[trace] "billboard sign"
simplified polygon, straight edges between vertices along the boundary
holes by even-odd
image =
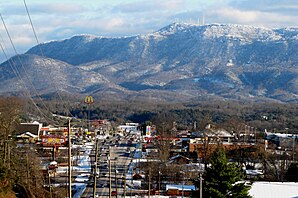
[[[86,96],[84,100],[84,103],[89,104],[95,103],[94,102],[94,100],[92,96]]]
[[[150,126],[146,126],[146,136],[151,136],[151,127]]]
[[[55,147],[58,146],[64,146],[66,144],[66,140],[64,136],[56,135],[45,135],[43,136],[42,137],[42,145],[45,146]]]

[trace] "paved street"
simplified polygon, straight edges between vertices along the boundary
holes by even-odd
[[[118,195],[124,196],[124,190],[125,176],[127,177],[128,168],[132,160],[135,148],[136,142],[129,146],[127,143],[129,137],[124,138],[112,137],[110,139],[104,140],[99,140],[98,151],[98,156],[96,186],[96,195],[99,197],[109,197],[109,193],[111,190],[111,195],[116,196],[116,191]],[[90,177],[89,182],[82,196],[83,197],[93,197],[93,185],[94,187],[93,177]],[[91,157],[93,168],[95,161],[95,148],[92,152],[93,156]],[[110,165],[109,162],[109,152],[110,154]],[[109,187],[111,181],[111,188]]]

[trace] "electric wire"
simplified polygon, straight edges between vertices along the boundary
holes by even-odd
[[[0,32],[0,40],[1,38],[0,44],[2,41],[2,45],[4,49],[8,49],[7,48],[5,44],[5,43],[3,38]],[[9,55],[10,54],[6,53],[7,57],[9,57]]]
[[[0,46],[3,53],[8,63],[13,71],[13,72],[17,78],[18,78],[20,83],[24,86],[26,93],[28,97],[36,108],[42,117],[43,117],[48,121],[54,122],[53,121],[53,120],[44,114],[34,101],[30,94],[30,92],[25,84],[25,83],[21,77],[17,69],[16,68],[15,63],[13,59],[8,59],[7,55],[4,48],[3,47],[1,43],[0,42]]]
[[[11,61],[8,61],[8,62],[12,69],[14,73],[19,79],[21,83],[24,87],[30,100],[31,100],[33,104],[41,114],[44,118],[49,119],[54,122],[56,122],[55,121],[48,117],[43,113],[42,113],[40,109],[37,105],[33,99],[31,94],[25,82],[22,78],[14,60],[12,58]],[[39,98],[41,102],[48,111],[50,112],[49,110],[42,100],[39,96],[34,86],[30,80],[22,62],[19,55],[16,50],[15,46],[12,40],[7,27],[1,13],[0,12],[0,16],[5,29],[8,37],[13,48],[19,61],[19,62],[23,69],[28,81],[31,85]],[[1,48],[7,60],[9,60],[7,54],[6,54],[4,49],[2,45],[1,44]]]
[[[45,105],[43,101],[40,97],[35,87],[30,79],[28,74],[24,66],[19,54],[18,53],[14,44],[11,37],[5,22],[0,12],[0,16],[5,29],[8,37],[13,48],[17,58],[18,58],[20,64],[23,70],[28,82],[29,82],[32,88],[36,95],[40,100],[44,107],[50,112],[46,105]]]
[[[24,80],[22,79],[20,74],[16,68],[15,63],[13,59],[9,59],[6,52],[5,53],[5,49],[4,49],[2,44],[0,42],[0,47],[8,63],[16,77],[18,78],[20,83],[24,86],[26,93],[28,96],[28,97],[36,108],[42,117],[43,117],[48,121],[54,122],[53,121],[53,120],[44,114],[34,101],[32,97],[31,96],[30,92],[25,84]]]
[[[41,56],[44,57],[45,57],[42,49],[38,38],[32,21],[29,10],[27,5],[26,0],[23,0],[26,11],[30,22],[33,33],[39,49],[41,53]],[[59,93],[59,92],[55,84],[53,84],[55,88],[57,94],[64,107],[68,112],[68,113],[71,117],[75,117],[74,116],[71,112],[67,107],[64,100],[63,99]],[[44,65],[45,67],[46,65],[46,64],[43,58],[42,61]],[[51,62],[52,62],[50,58],[49,60]]]

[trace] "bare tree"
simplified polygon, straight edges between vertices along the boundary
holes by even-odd
[[[285,179],[286,172],[289,166],[291,161],[291,157],[287,155],[286,155],[285,151],[283,154],[279,154],[271,153],[267,152],[266,154],[265,152],[263,164],[265,171],[265,179],[269,180],[270,181],[285,181],[286,177]]]
[[[9,138],[13,131],[18,121],[18,118],[22,110],[22,101],[16,98],[10,97],[6,98],[0,98],[0,131],[1,145],[2,149],[1,156],[3,160],[4,165],[10,166],[9,155],[10,151],[9,144]]]
[[[12,192],[12,189],[21,192],[24,197],[49,197],[47,191],[43,187],[44,181],[43,183],[44,177],[39,168],[40,162],[37,156],[37,152],[34,147],[34,145],[28,145],[25,147],[20,147],[16,145],[16,142],[14,137],[15,127],[20,121],[20,116],[23,111],[23,101],[17,98],[11,97],[2,97],[0,100],[0,136],[1,140],[0,153],[0,183],[6,185],[2,185],[1,189],[5,189],[9,192]]]

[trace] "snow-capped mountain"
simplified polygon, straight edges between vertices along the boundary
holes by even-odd
[[[60,79],[56,86],[65,91],[76,94],[100,94],[104,90],[112,90],[113,94],[126,95],[130,97],[147,96],[159,99],[176,100],[195,99],[208,96],[241,99],[258,99],[269,98],[284,101],[298,101],[298,95],[298,28],[267,29],[241,25],[227,24],[229,25],[215,24],[201,26],[192,24],[173,23],[153,33],[128,37],[109,38],[90,35],[79,35],[65,40],[48,42],[32,48],[21,57],[27,59],[22,63],[26,69],[34,66],[40,76],[45,76],[35,85],[44,93],[54,79]],[[10,82],[13,78],[17,79],[8,66],[8,62],[4,62],[0,67],[2,71],[0,76],[1,84]],[[10,92],[18,90],[3,88],[2,92]],[[32,79],[33,85],[38,78]],[[39,57],[42,53],[46,57]],[[54,75],[47,75],[54,71]],[[15,79],[15,84],[19,83]]]
[[[112,83],[100,74],[92,71],[86,71],[74,66],[61,61],[42,57],[35,55],[29,55],[26,54],[14,57],[8,62],[3,63],[0,68],[2,70],[0,77],[1,84],[0,86],[1,94],[8,92],[12,93],[17,92],[34,95],[47,95],[51,93],[59,92],[80,93],[89,92],[89,90],[100,89],[115,89],[119,91],[125,90],[123,88]],[[99,86],[95,88],[94,86]]]

